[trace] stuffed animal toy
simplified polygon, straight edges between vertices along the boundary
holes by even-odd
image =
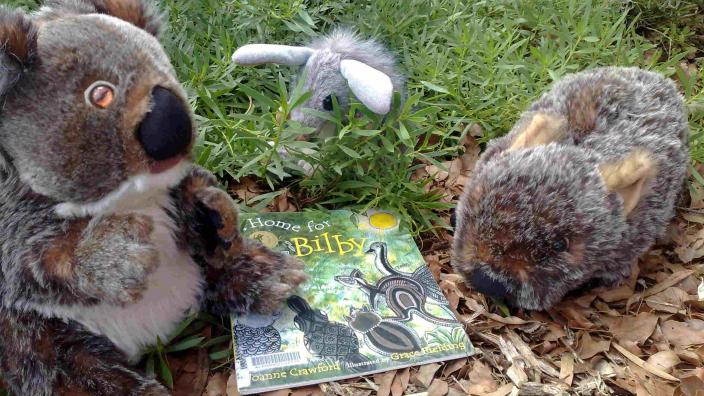
[[[348,111],[350,90],[358,100],[376,114],[386,114],[390,111],[394,90],[403,93],[405,79],[398,69],[394,55],[375,40],[364,40],[350,30],[344,29],[337,29],[328,35],[315,40],[305,46],[295,46],[268,44],[250,44],[237,49],[232,58],[237,65],[251,66],[269,63],[300,66],[300,71],[292,83],[292,88],[298,84],[299,79],[304,79],[303,90],[312,92],[310,98],[292,111],[291,119],[309,127],[315,128],[318,132],[331,125],[328,121],[315,115],[306,113],[302,109],[309,108],[325,113],[332,113],[334,97],[343,114]]]
[[[139,359],[142,348],[168,336],[190,311],[204,308],[217,314],[274,311],[305,277],[300,263],[239,236],[237,208],[226,192],[217,187],[215,176],[189,163],[189,154],[195,134],[194,118],[170,62],[158,41],[159,17],[141,0],[53,0],[32,16],[1,6],[0,15],[0,93],[3,103],[0,115],[0,305],[0,373],[15,395],[169,395],[167,389],[129,365]]]
[[[633,264],[666,229],[685,178],[688,160],[688,127],[683,102],[673,83],[658,74],[634,68],[604,67],[572,75],[557,83],[525,112],[509,134],[490,143],[479,161],[458,205],[452,255],[453,266],[476,290],[504,300],[511,305],[530,310],[548,309],[573,290],[597,286],[612,287],[628,278]]]
[[[268,44],[250,44],[237,49],[232,58],[237,65],[251,66],[270,63],[297,66],[301,67],[291,86],[296,87],[301,79],[304,92],[311,92],[311,97],[291,111],[291,119],[315,130],[314,136],[321,137],[333,136],[334,124],[314,114],[307,113],[304,109],[311,109],[324,113],[332,113],[334,100],[343,114],[347,114],[349,107],[350,91],[364,105],[374,113],[384,115],[390,112],[394,90],[404,96],[405,77],[398,69],[394,55],[375,40],[364,40],[350,30],[344,29],[337,29],[328,35],[315,40],[304,46],[295,46]],[[313,174],[313,167],[308,162],[301,160],[299,164],[307,175]],[[280,154],[288,156],[287,150],[280,150]],[[311,150],[303,149],[304,154],[312,154]]]

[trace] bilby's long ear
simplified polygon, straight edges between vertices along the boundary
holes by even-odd
[[[529,148],[548,144],[560,140],[565,135],[566,119],[543,113],[536,113],[517,134],[511,145],[507,151]]]
[[[24,72],[35,61],[37,42],[37,29],[31,20],[22,12],[4,7],[0,7],[0,98],[6,94],[19,80]]]
[[[48,0],[45,4],[47,7],[59,11],[65,10],[66,11],[80,13],[97,13],[109,15],[123,20],[132,24],[148,32],[157,38],[160,35],[162,27],[162,16],[158,11],[155,5],[149,0]]]
[[[306,63],[315,50],[307,47],[269,44],[250,44],[239,48],[235,52],[232,57],[233,62],[239,65],[250,66],[270,63],[286,65],[302,65]]]
[[[391,80],[388,75],[359,61],[353,60],[342,60],[340,64],[340,72],[347,81],[352,93],[367,107],[375,113],[380,114],[386,114],[390,110],[393,92],[393,86]]]
[[[655,162],[650,154],[641,150],[635,150],[623,160],[613,163],[600,164],[599,170],[606,187],[610,191],[618,193],[623,198],[624,206],[624,215],[628,215],[636,206],[646,192],[647,183],[656,173],[656,166]]]

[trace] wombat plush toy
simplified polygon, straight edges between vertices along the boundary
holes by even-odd
[[[633,68],[608,67],[595,69],[566,77],[529,108],[508,135],[491,142],[480,159],[456,210],[457,225],[453,245],[453,266],[478,291],[503,299],[511,305],[532,310],[546,309],[558,302],[570,291],[590,286],[614,286],[629,277],[631,266],[665,230],[684,181],[688,158],[688,126],[682,100],[672,82],[655,73]]]
[[[157,38],[159,19],[139,0],[54,0],[31,16],[0,7],[0,96],[3,102],[0,118],[0,372],[15,395],[169,395],[167,389],[130,366],[144,347],[168,336],[189,311],[204,308],[219,314],[249,311],[272,312],[305,277],[300,264],[239,236],[236,206],[210,173],[191,165],[188,159],[196,128],[186,97]]]

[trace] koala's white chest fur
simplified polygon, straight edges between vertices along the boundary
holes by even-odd
[[[137,358],[144,347],[154,344],[158,335],[164,341],[189,311],[198,309],[204,282],[200,270],[187,253],[179,249],[173,239],[172,233],[173,225],[171,220],[161,207],[152,208],[135,211],[153,217],[155,227],[152,238],[160,253],[160,263],[156,271],[149,276],[147,289],[139,302],[123,307],[101,305],[81,310],[76,319],[92,331],[105,335],[131,358]]]
[[[93,332],[107,337],[132,360],[138,359],[143,348],[155,344],[157,336],[165,340],[190,311],[198,309],[204,282],[200,270],[188,254],[178,248],[172,236],[173,222],[161,207],[156,205],[148,208],[129,211],[148,215],[154,220],[153,243],[158,247],[160,255],[160,263],[155,272],[149,275],[147,288],[140,301],[123,307],[107,304],[88,307],[73,307],[60,310],[63,316],[77,321]]]
[[[133,361],[137,360],[145,347],[155,344],[158,335],[164,341],[189,312],[198,310],[204,285],[204,279],[198,266],[192,259],[188,253],[178,248],[173,236],[175,225],[165,209],[172,204],[167,190],[158,188],[132,194],[121,194],[102,210],[103,214],[114,213],[137,213],[146,215],[152,218],[154,225],[151,242],[159,249],[160,262],[155,272],[149,275],[146,290],[141,301],[122,307],[110,304],[102,304],[95,306],[83,306],[52,308],[51,314],[75,320],[94,333],[106,336]],[[180,174],[173,171],[174,175],[167,185],[173,185]]]

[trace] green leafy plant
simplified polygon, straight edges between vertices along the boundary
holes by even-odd
[[[223,320],[204,313],[190,315],[182,321],[167,339],[163,340],[158,336],[154,346],[145,351],[144,362],[145,372],[150,376],[158,376],[168,387],[173,388],[173,374],[169,365],[168,356],[170,354],[182,352],[196,348],[208,348],[210,360],[217,361],[230,358],[230,346],[231,337],[229,333],[229,327],[223,325]],[[208,326],[218,329],[220,334],[227,333],[227,334],[206,339],[201,330]]]

